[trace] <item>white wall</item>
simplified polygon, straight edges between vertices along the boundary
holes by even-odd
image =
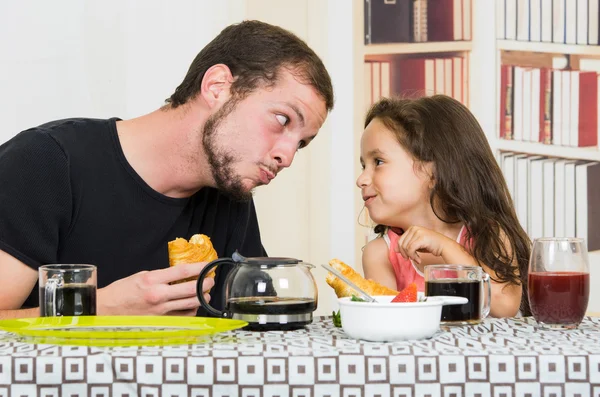
[[[91,117],[133,117],[153,110],[162,104],[182,79],[190,63],[199,50],[226,25],[239,18],[239,0],[206,1],[182,0],[167,2],[161,0],[137,1],[105,0],[101,1],[81,0],[5,0],[0,3],[0,142],[7,140],[21,130],[57,118],[82,116]]]

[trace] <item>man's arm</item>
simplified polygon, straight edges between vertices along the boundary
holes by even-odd
[[[179,280],[198,275],[206,263],[198,263],[178,266],[152,271],[145,271],[117,281],[104,288],[98,290],[98,315],[123,315],[127,314],[136,315],[159,315],[170,314],[194,316],[200,303],[196,294],[196,280],[170,286],[170,282]],[[37,272],[0,249],[0,319],[34,317],[39,316],[39,308],[27,309],[19,309],[25,301],[35,284],[38,277]],[[203,290],[207,291],[214,286],[214,280],[209,278],[204,281]],[[210,296],[205,293],[205,299],[210,301]]]
[[[39,316],[39,308],[27,309],[19,309],[28,297],[36,282],[38,277],[37,272],[5,252],[0,249],[0,319],[15,318],[35,317]]]

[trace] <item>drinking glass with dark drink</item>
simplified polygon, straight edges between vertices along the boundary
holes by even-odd
[[[538,238],[534,242],[529,264],[528,285],[528,294],[531,310],[534,318],[543,328],[560,329],[570,329],[577,328],[586,313],[589,297],[589,268],[587,248],[583,238]]]
[[[96,315],[96,299],[97,277],[96,268],[94,265],[82,264],[52,264],[39,267],[39,280],[40,316],[44,317],[57,316],[79,316]]]
[[[443,264],[425,266],[424,272],[425,284],[425,296],[458,296],[467,298],[470,302],[459,305],[449,305],[442,308],[441,325],[453,325],[476,324],[488,315],[490,310],[491,294],[490,277],[478,266],[457,265]]]

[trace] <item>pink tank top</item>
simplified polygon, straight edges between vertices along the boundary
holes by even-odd
[[[424,292],[424,275],[413,263],[410,259],[405,259],[398,253],[394,249],[397,245],[400,235],[389,229],[383,237],[388,245],[388,258],[393,267],[396,279],[396,288],[399,291],[405,288],[411,283],[416,283],[418,291]],[[457,242],[463,246],[466,246],[466,230],[464,226],[460,230],[457,240]]]

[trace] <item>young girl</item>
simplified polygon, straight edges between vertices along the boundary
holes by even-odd
[[[361,162],[363,170],[357,181],[370,216],[377,225],[375,230],[380,236],[367,244],[363,253],[363,269],[366,277],[394,289],[401,290],[410,283],[416,282],[419,290],[424,291],[423,268],[429,264],[450,264],[479,265],[491,276],[492,284],[491,315],[495,317],[515,316],[520,309],[523,315],[530,315],[525,287],[531,242],[518,221],[505,180],[479,124],[470,111],[458,101],[442,94],[415,99],[383,99],[374,105],[368,113],[361,142]]]

